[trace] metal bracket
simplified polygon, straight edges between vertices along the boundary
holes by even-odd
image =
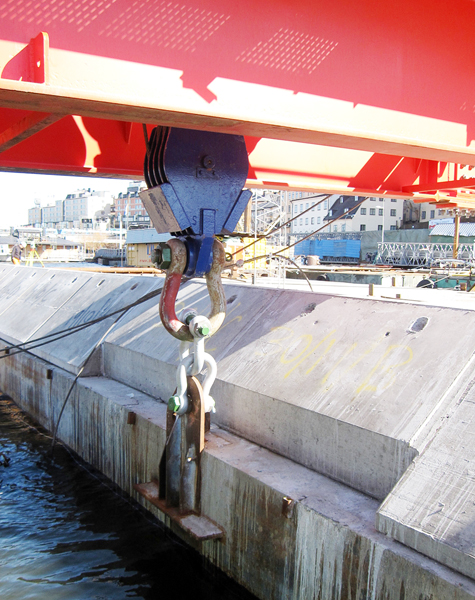
[[[167,440],[160,464],[159,479],[146,483],[134,485],[134,489],[170,518],[174,522],[195,539],[201,541],[222,538],[225,531],[207,516],[201,515],[201,457],[205,441],[205,432],[209,430],[209,421],[204,410],[203,391],[199,382],[195,377],[187,377],[188,398],[190,409],[185,415],[179,416],[167,409]]]

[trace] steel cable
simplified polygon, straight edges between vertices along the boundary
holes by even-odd
[[[92,320],[86,322],[82,324],[48,334],[20,344],[12,344],[4,349],[5,354],[0,357],[2,359],[19,353],[28,351],[59,340],[94,325],[120,313],[128,310],[159,295],[162,291],[161,288],[145,295],[136,301],[112,312]],[[9,352],[12,350],[16,350],[16,352]]]
[[[348,213],[344,213],[319,228],[293,243],[275,252],[262,255],[250,258],[243,261],[243,264],[251,263],[264,258],[275,257],[283,252],[292,248],[298,244],[314,235],[326,227],[330,225],[344,217],[345,217],[366,201],[370,197],[365,197],[364,199],[354,205],[354,206]],[[237,266],[236,262],[231,264],[227,265],[223,269],[228,269]],[[301,215],[296,215],[299,217]],[[286,222],[290,223],[291,221]]]
[[[264,235],[253,241],[247,245],[231,254],[233,256],[240,252],[242,252],[255,244],[259,241],[268,237],[269,237],[288,225],[303,215],[312,210],[330,197],[332,194],[325,195],[321,200],[310,207],[289,220],[285,222],[277,228],[273,229],[268,233]],[[323,195],[319,194],[320,195],[306,197],[305,200],[315,198],[319,198]]]

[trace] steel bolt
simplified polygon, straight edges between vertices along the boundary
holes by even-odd
[[[168,403],[168,409],[173,412],[177,412],[180,408],[181,404],[180,400],[178,396],[173,396],[169,398]]]
[[[160,242],[159,246],[155,250],[154,262],[159,269],[166,270],[170,265],[172,260],[172,256],[171,249],[166,242]]]
[[[197,332],[204,337],[205,336],[209,335],[210,331],[210,328],[206,326],[198,326],[197,328]]]
[[[208,155],[202,159],[202,163],[205,168],[207,169],[211,169],[215,167],[215,162],[214,158]]]

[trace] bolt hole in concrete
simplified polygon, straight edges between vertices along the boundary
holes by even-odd
[[[55,274],[53,274],[50,278],[51,281],[55,276]]]
[[[407,330],[408,333],[416,333],[422,331],[427,325],[429,321],[429,318],[424,316],[425,317],[420,317],[416,319],[416,320],[412,322]]]
[[[131,290],[133,290],[137,288],[138,284],[139,283],[135,283],[130,289]]]
[[[236,300],[237,296],[238,295],[234,295],[232,296],[228,299],[227,300],[227,304],[231,304]]]
[[[97,287],[100,287],[105,281],[106,280],[101,280],[97,285]]]
[[[51,455],[51,439],[48,433],[22,413],[8,397],[0,394],[0,597],[6,600],[92,600],[96,599],[121,600],[132,598],[139,600],[257,600],[220,571],[214,569],[197,554],[146,513],[129,497],[118,490],[113,483],[87,465],[78,457],[59,444]]]
[[[314,311],[317,305],[316,303],[309,303],[304,309],[300,316],[305,316],[309,314]]]

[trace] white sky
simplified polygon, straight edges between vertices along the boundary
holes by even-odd
[[[78,177],[0,172],[0,229],[7,229],[11,226],[27,225],[28,219],[28,209],[34,207],[35,198],[41,199],[41,206],[52,203],[56,200],[64,199],[68,193],[72,193],[79,189],[90,188],[97,191],[109,191],[114,194],[127,191],[128,180],[107,179],[92,177]]]

